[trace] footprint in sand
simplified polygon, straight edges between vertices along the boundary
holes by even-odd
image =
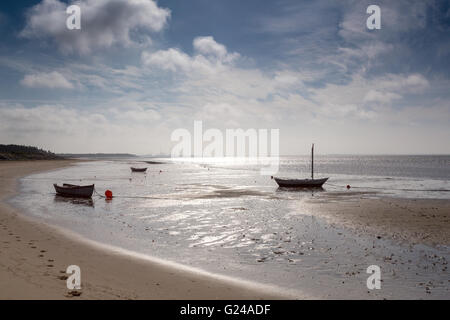
[[[81,295],[82,293],[81,291],[73,290],[71,291],[69,291],[66,296],[67,297],[76,297]]]

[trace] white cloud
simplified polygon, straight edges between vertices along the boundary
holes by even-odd
[[[156,52],[152,53],[144,52],[142,54],[142,61],[144,65],[149,66],[158,67],[164,70],[169,70],[175,72],[179,70],[184,71],[188,71],[194,66],[195,62],[186,54],[177,49],[171,48],[167,50],[160,50]]]
[[[212,56],[213,58],[223,62],[231,62],[239,57],[239,53],[228,53],[228,52],[225,46],[215,41],[213,37],[209,36],[204,37],[196,37],[193,42],[193,46],[195,51],[205,56]]]
[[[373,108],[379,108],[383,106],[384,110],[393,109],[392,102],[407,97],[412,93],[423,92],[429,86],[428,80],[419,74],[406,75],[396,74],[389,74],[369,79],[364,78],[361,74],[355,74],[350,82],[345,84],[329,84],[323,88],[311,89],[312,98],[318,106],[318,112],[325,116],[339,118],[339,116],[346,116],[353,115],[363,119],[373,118],[371,119],[379,118],[379,114],[377,114]]]
[[[404,75],[396,74],[389,74],[379,79],[375,85],[385,90],[386,90],[415,93],[423,92],[427,88],[429,87],[429,83],[427,79],[423,76],[419,74]]]
[[[450,113],[450,104],[445,100],[398,107],[394,103],[412,94],[411,88],[425,90],[429,85],[427,80],[419,74],[405,75],[389,75],[368,79],[356,74],[348,84],[330,84],[323,87],[306,89],[307,95],[301,95],[295,85],[302,75],[291,71],[282,71],[269,75],[255,69],[243,69],[227,66],[222,73],[188,77],[177,86],[171,87],[173,98],[185,104],[164,104],[152,103],[150,98],[124,96],[117,99],[93,102],[87,109],[57,105],[39,105],[28,109],[20,105],[0,105],[0,142],[33,144],[61,152],[129,152],[142,153],[170,151],[170,134],[172,130],[181,127],[191,130],[194,120],[203,120],[206,128],[280,128],[282,152],[288,154],[302,152],[299,148],[314,139],[325,152],[399,152],[398,147],[409,141],[417,139],[435,141],[445,141],[448,136],[448,121]],[[405,147],[402,152],[435,152],[443,147],[436,143],[432,146],[423,144]],[[136,74],[133,70],[123,69],[116,73]],[[382,144],[388,136],[392,137],[388,146]],[[366,143],[369,138],[374,142],[375,147]],[[397,134],[411,132],[406,138]],[[273,96],[266,100],[268,94]]]
[[[385,76],[376,78],[374,81],[366,81],[368,90],[364,97],[363,102],[376,102],[384,104],[388,104],[395,100],[403,98],[403,95],[410,93],[421,93],[429,87],[429,81],[420,74],[402,75],[387,74]]]
[[[83,106],[76,105],[80,99],[73,99],[73,92],[65,91],[67,106],[7,106],[0,105],[0,139],[23,143],[46,142],[53,149],[64,151],[121,152],[138,152],[159,151],[159,145],[169,145],[170,131],[179,127],[191,128],[193,120],[205,120],[205,126],[220,128],[280,128],[285,147],[284,152],[295,153],[294,147],[315,139],[329,152],[373,151],[368,138],[381,145],[386,139],[376,135],[395,138],[399,127],[406,133],[411,126],[415,126],[407,140],[413,142],[419,135],[431,140],[448,136],[448,123],[450,106],[445,99],[439,103],[426,100],[430,86],[436,93],[445,92],[445,85],[430,76],[429,80],[419,73],[389,74],[382,67],[376,73],[371,71],[385,62],[382,55],[398,51],[398,43],[380,36],[389,32],[391,18],[389,10],[382,11],[384,33],[368,32],[365,27],[365,4],[343,12],[339,41],[327,41],[335,39],[336,23],[320,28],[324,21],[311,14],[293,15],[287,20],[285,15],[268,26],[272,34],[289,33],[307,33],[306,37],[277,37],[286,40],[285,44],[300,50],[293,60],[277,61],[259,68],[223,44],[218,42],[211,36],[196,37],[192,43],[192,54],[175,47],[157,51],[146,51],[141,54],[141,65],[126,66],[135,63],[133,56],[125,62],[114,60],[114,67],[105,64],[111,57],[102,60],[99,56],[92,65],[67,61],[59,70],[51,69],[34,62],[16,63],[14,68],[27,76],[20,83],[29,87],[74,88],[85,90],[83,97]],[[135,45],[137,32],[144,30],[150,43],[154,32],[162,31],[170,16],[170,11],[159,8],[153,0],[85,0],[69,2],[82,5],[82,31],[77,33],[65,29],[65,3],[57,0],[44,0],[28,12],[27,24],[21,35],[31,38],[53,39],[62,51],[86,54],[100,48]],[[310,33],[302,29],[314,21],[318,28]],[[0,63],[11,67],[13,58],[1,58]],[[278,53],[285,53],[284,47],[278,47]],[[395,151],[396,143],[392,142],[390,147]],[[322,18],[336,16],[331,13]],[[383,151],[383,146],[374,152]],[[310,61],[317,63],[307,66]],[[397,137],[397,142],[405,142]]]
[[[427,108],[417,104],[401,108],[394,104],[400,100],[403,104],[407,101],[411,101],[410,95],[419,92],[424,92],[429,86],[428,80],[419,74],[405,75],[398,75],[390,74],[373,78],[368,80],[360,74],[355,74],[350,82],[342,84],[328,84],[324,87],[312,88],[304,88],[306,95],[299,94],[298,89],[273,87],[267,86],[267,90],[276,97],[271,100],[259,103],[261,112],[268,118],[271,114],[271,119],[285,123],[294,120],[305,126],[309,124],[352,123],[368,122],[381,124],[386,121],[391,121],[399,125],[404,125],[410,123],[409,119],[413,119],[417,122],[421,121],[418,110],[424,113]]]
[[[381,30],[384,31],[384,36],[394,37],[399,36],[405,31],[420,29],[424,28],[426,24],[427,14],[427,1],[396,0],[398,1],[381,1],[377,3],[381,9]],[[355,44],[362,43],[383,37],[383,32],[380,33],[372,32],[366,28],[366,20],[368,16],[366,13],[366,9],[370,3],[366,1],[349,1],[342,4],[345,8],[343,17],[339,25],[339,35],[344,39]]]
[[[172,95],[176,94],[180,100],[195,105],[202,106],[206,104],[219,106],[218,110],[223,110],[225,106],[238,105],[241,111],[245,109],[244,105],[255,105],[255,99],[267,99],[270,94],[285,93],[289,90],[293,90],[302,86],[304,76],[297,72],[281,70],[271,74],[267,74],[256,68],[239,67],[238,64],[246,58],[240,60],[237,52],[230,53],[224,45],[216,42],[212,37],[198,37],[193,40],[194,55],[189,55],[178,49],[172,48],[151,53],[146,52],[142,53],[142,63],[149,68],[152,74],[157,70],[162,70],[172,75],[171,89]],[[253,115],[258,114],[257,110],[253,108]]]
[[[0,103],[0,143],[14,143],[30,145],[35,145],[58,152],[127,152],[144,153],[154,151],[151,146],[157,146],[166,137],[171,137],[164,127],[159,124],[160,117],[157,111],[133,105],[126,110],[119,110],[115,107],[109,109],[100,107],[83,110],[62,105],[39,105],[28,109],[22,105],[7,105]]]
[[[386,53],[390,51],[394,48],[393,45],[384,43],[380,41],[373,41],[369,43],[356,48],[348,48],[344,47],[338,48],[338,56],[344,60],[358,58],[367,60],[372,59],[382,54]]]
[[[43,105],[32,108],[26,108],[20,105],[12,107],[9,106],[0,108],[2,135],[8,136],[14,134],[19,136],[24,135],[30,137],[37,134],[56,134],[60,136],[64,136],[68,134],[75,134],[77,130],[83,128],[85,124],[94,124],[98,125],[106,123],[106,118],[98,113],[88,112],[83,112],[72,108],[68,108],[58,105]]]
[[[45,0],[32,7],[27,13],[26,26],[20,35],[27,38],[52,39],[62,52],[69,53],[90,54],[94,49],[108,48],[114,45],[128,46],[135,43],[132,38],[132,33],[137,30],[149,32],[159,32],[164,28],[170,16],[170,10],[158,7],[154,0],[87,0],[71,1],[71,4],[79,5],[81,9],[81,30],[67,30],[66,25],[66,20],[68,16],[65,11],[68,5],[58,0]],[[144,40],[149,42],[148,34]]]
[[[70,89],[74,88],[73,84],[69,81],[59,72],[54,71],[49,73],[42,73],[28,74],[21,80],[21,84],[28,87],[35,88],[48,88],[55,89],[57,88]]]
[[[129,105],[125,108],[117,108],[109,109],[109,112],[113,113],[115,119],[121,122],[125,122],[136,125],[137,124],[151,124],[161,119],[160,113],[154,109],[149,108],[145,108],[140,105]]]
[[[174,48],[170,48],[166,50],[160,50],[156,52],[143,52],[141,56],[142,63],[147,66],[157,68],[164,70],[188,72],[215,73],[222,71],[227,65],[231,65],[240,55],[237,53],[229,53],[225,46],[215,41],[213,37],[210,36],[206,37],[198,37],[193,40],[193,47],[197,54],[190,56],[178,49]]]
[[[369,91],[368,91],[363,100],[365,102],[374,102],[389,103],[394,100],[402,98],[402,96],[398,94],[390,92],[381,92],[377,90],[371,90]]]
[[[175,73],[176,79],[172,83],[171,92],[182,101],[202,107],[193,111],[196,116],[217,124],[256,123],[260,124],[275,121],[289,121],[295,118],[305,121],[376,121],[381,118],[378,112],[382,107],[384,112],[393,107],[392,103],[408,97],[411,94],[425,91],[429,86],[428,80],[420,74],[388,74],[372,78],[366,78],[363,71],[354,74],[348,82],[336,84],[329,83],[322,87],[314,88],[304,84],[304,80],[310,80],[308,74],[290,69],[283,69],[272,72],[264,72],[259,69],[241,67],[233,63],[225,62],[223,57],[229,54],[225,46],[214,41],[213,37],[203,37],[194,39],[195,54],[191,56],[178,49],[173,48],[152,53],[143,53],[142,58],[143,65]],[[381,43],[375,43],[351,52],[344,50],[349,59],[353,54],[360,56],[373,56],[390,49]]]
[[[207,36],[205,37],[198,37],[194,39],[193,44],[194,49],[201,54],[206,54],[204,55],[212,54],[218,57],[223,57],[227,54],[227,50],[225,46],[221,44],[216,42],[211,36]]]

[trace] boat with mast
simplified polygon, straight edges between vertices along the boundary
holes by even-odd
[[[274,179],[279,186],[279,187],[290,188],[321,188],[325,182],[330,178],[326,178],[314,179],[314,144],[312,144],[311,155],[311,179],[287,179],[274,177]]]

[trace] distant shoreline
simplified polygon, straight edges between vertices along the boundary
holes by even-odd
[[[56,154],[59,156],[64,158],[79,159],[77,158],[97,159],[101,159],[116,158],[114,159],[123,158],[138,158],[138,156],[134,154],[120,153],[94,153],[90,154],[88,153],[86,154]]]
[[[33,146],[29,146],[12,144],[4,145],[6,144],[0,144],[0,160],[4,160],[8,161],[15,160],[61,160],[65,158],[61,157],[50,151],[39,148]]]

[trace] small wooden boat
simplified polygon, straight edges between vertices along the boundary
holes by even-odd
[[[330,178],[326,178],[314,179],[314,144],[312,145],[311,156],[311,179],[285,179],[274,177],[274,179],[279,186],[279,187],[288,188],[322,188],[322,185]]]
[[[63,186],[59,186],[55,183],[54,186],[55,190],[58,195],[70,197],[87,198],[91,198],[94,190],[94,185],[89,185],[83,186],[67,184],[63,184]]]
[[[147,168],[137,168],[131,167],[131,171],[134,172],[146,172]]]

